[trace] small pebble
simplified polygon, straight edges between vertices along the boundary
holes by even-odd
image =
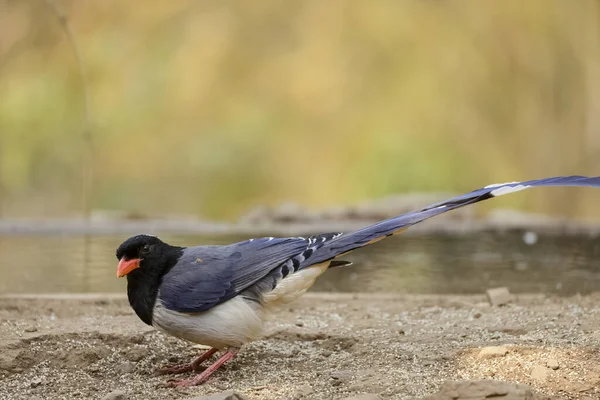
[[[478,354],[479,359],[480,358],[485,358],[504,357],[508,352],[508,348],[500,346],[492,346],[488,347],[482,348]]]
[[[293,396],[291,396],[295,399],[300,399],[309,395],[314,392],[310,385],[302,385],[295,391]]]
[[[442,384],[438,392],[432,395],[422,398],[422,400],[447,400],[451,399],[462,400],[472,399],[473,400],[493,399],[517,400],[534,399],[534,395],[529,387],[523,385],[492,380],[481,380],[479,381],[447,381]]]
[[[380,398],[378,395],[374,394],[364,394],[356,396],[348,397],[341,399],[342,400],[379,400]]]
[[[38,329],[36,327],[32,326],[33,327],[28,327],[24,329],[24,331],[29,333],[33,332],[37,332]]]
[[[511,295],[507,287],[501,287],[497,288],[488,289],[486,292],[489,301],[492,306],[500,306],[508,304],[511,300]]]
[[[548,373],[548,369],[545,367],[540,365],[536,365],[533,369],[530,375],[532,379],[541,382],[545,381],[547,378]]]
[[[548,359],[547,362],[547,367],[553,370],[558,370],[560,366],[559,367],[559,363],[557,359]]]
[[[38,378],[31,380],[30,386],[33,388],[35,388],[41,385],[42,384],[42,380]]]
[[[350,371],[335,371],[330,374],[330,376],[334,379],[341,379],[339,380],[349,379],[353,377],[353,373]]]

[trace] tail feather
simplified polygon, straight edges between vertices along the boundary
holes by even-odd
[[[347,253],[357,248],[371,244],[388,236],[403,232],[411,226],[438,215],[458,208],[503,195],[535,187],[548,186],[569,186],[592,187],[600,188],[600,177],[567,176],[563,177],[555,177],[536,180],[489,185],[485,187],[460,196],[455,197],[397,217],[391,218],[353,232],[341,235],[327,242],[308,260],[312,264],[323,262]]]

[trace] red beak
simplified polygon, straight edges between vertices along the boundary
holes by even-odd
[[[118,265],[117,272],[117,277],[121,277],[125,276],[135,269],[139,268],[140,259],[135,258],[137,259],[126,260],[125,258],[121,258]]]

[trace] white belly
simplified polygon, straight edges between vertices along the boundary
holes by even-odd
[[[166,333],[188,341],[217,348],[232,347],[240,347],[244,344],[260,338],[263,330],[262,313],[257,304],[255,307],[240,297],[236,297],[207,311],[195,313],[183,313],[166,309],[158,299],[154,309],[153,318],[153,326]]]
[[[314,283],[317,277],[326,271],[330,262],[328,261],[307,268],[294,273],[281,280],[273,290],[262,294],[262,305],[246,300],[239,296],[218,305],[207,311],[195,313],[185,313],[169,310],[163,306],[158,297],[153,312],[153,326],[157,329],[176,337],[195,343],[206,345],[220,349],[226,347],[240,347],[244,344],[261,338],[263,330],[263,319],[271,308],[290,302],[304,294]]]

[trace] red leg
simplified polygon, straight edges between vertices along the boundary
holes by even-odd
[[[200,364],[208,359],[215,353],[219,350],[215,348],[211,348],[200,356],[195,359],[192,362],[178,365],[173,365],[160,368],[156,370],[156,373],[161,375],[166,374],[178,374],[195,371],[198,371]]]
[[[225,354],[218,359],[215,363],[210,366],[200,374],[190,379],[172,380],[168,381],[168,386],[175,387],[195,386],[203,383],[219,368],[225,363],[230,360],[238,353],[239,349],[237,348],[229,348]]]

